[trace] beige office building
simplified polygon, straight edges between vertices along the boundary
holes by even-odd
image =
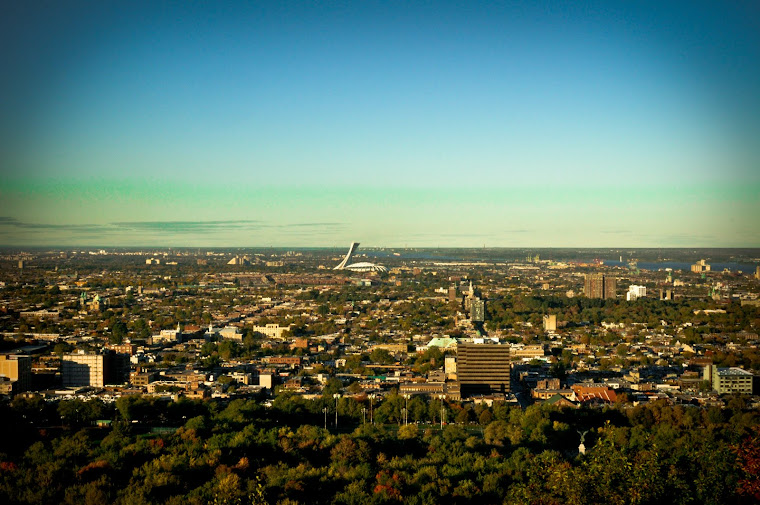
[[[712,378],[712,382],[713,390],[721,394],[753,394],[753,382],[754,378],[753,374],[740,368],[735,367],[722,368],[711,366]]]
[[[280,325],[275,323],[271,323],[264,326],[258,326],[254,325],[251,330],[256,333],[259,333],[272,338],[282,338],[283,331],[289,330],[291,326],[278,326]]]
[[[81,353],[68,354],[63,356],[61,362],[61,371],[63,386],[68,387],[85,386],[102,387],[106,384],[107,370],[107,357],[102,354],[87,354],[80,352]]]
[[[543,325],[545,331],[550,332],[556,331],[557,327],[557,315],[543,315]]]
[[[0,354],[0,376],[5,377],[14,383],[13,389],[15,393],[23,392],[31,390],[31,378],[32,374],[31,365],[31,357],[26,355],[4,354]]]

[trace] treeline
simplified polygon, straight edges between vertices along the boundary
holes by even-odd
[[[534,503],[538,504],[757,503],[760,499],[757,467],[760,457],[757,414],[741,407],[725,409],[672,406],[660,402],[634,408],[566,409],[535,405],[524,411],[502,405],[467,407],[460,404],[390,396],[372,408],[376,424],[371,424],[367,403],[338,399],[338,429],[333,425],[335,401],[331,396],[313,401],[280,394],[268,408],[260,400],[166,402],[142,397],[122,398],[113,404],[75,400],[56,403],[19,399],[0,407],[3,435],[0,450],[0,503],[129,504],[385,504]],[[413,417],[429,422],[443,407],[448,425],[416,424]],[[112,419],[109,428],[91,428],[93,419]],[[400,409],[414,409],[416,413],[404,425]],[[582,433],[587,454],[577,453]]]
[[[616,323],[645,323],[650,328],[660,328],[663,320],[671,327],[691,322],[695,328],[689,332],[692,338],[701,333],[728,331],[753,330],[760,316],[756,307],[745,306],[735,303],[720,306],[727,314],[694,314],[694,310],[718,307],[702,300],[681,300],[677,302],[661,301],[649,298],[643,298],[635,301],[590,299],[585,297],[568,298],[560,296],[506,295],[498,298],[489,299],[487,306],[489,329],[512,328],[518,322],[529,322],[536,326],[541,326],[543,314],[556,314],[559,320],[571,326],[587,323],[598,326],[601,322]]]

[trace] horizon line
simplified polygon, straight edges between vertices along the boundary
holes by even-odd
[[[711,249],[728,250],[760,250],[760,245],[752,246],[618,246],[515,246],[424,246],[369,245],[362,246],[362,250],[390,249],[415,250],[423,249],[434,250],[444,249],[453,250],[516,250],[520,249],[579,250],[597,250],[601,249],[620,250],[659,250],[663,249],[678,250],[690,249],[695,250]],[[326,246],[280,245],[267,245],[245,246],[236,245],[220,246],[196,245],[197,246],[151,245],[66,245],[47,244],[43,245],[0,245],[0,250],[15,249],[41,249],[45,248],[52,249],[119,249],[130,250],[153,249],[219,249],[223,250],[238,249],[294,249],[313,250],[317,249],[324,250],[344,250],[345,246],[340,245]]]

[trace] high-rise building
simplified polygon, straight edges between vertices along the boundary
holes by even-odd
[[[263,388],[272,389],[274,381],[272,373],[263,373],[258,375],[259,385]]]
[[[544,330],[548,332],[551,331],[556,331],[557,325],[556,315],[543,315],[543,324]]]
[[[61,371],[63,386],[68,387],[86,386],[97,387],[103,387],[107,384],[120,384],[126,382],[129,378],[129,355],[107,351],[97,354],[87,354],[82,351],[75,353],[63,355],[61,362]]]
[[[584,288],[584,293],[586,297],[591,298],[603,298],[604,280],[604,274],[586,274]]]
[[[453,302],[458,300],[458,289],[456,284],[453,284],[449,287],[448,292],[448,299]]]
[[[616,299],[616,278],[612,276],[608,276],[600,273],[595,273],[593,274],[587,274],[585,279],[584,290],[585,296],[589,298],[606,299]]]
[[[626,294],[626,301],[634,301],[640,298],[646,297],[646,287],[638,285],[630,285],[627,293]]]
[[[457,348],[457,374],[462,396],[481,394],[504,394],[511,391],[511,372],[510,347],[506,345],[490,344],[459,344]]]
[[[604,276],[604,294],[603,298],[608,299],[616,299],[616,283],[617,279],[612,276]]]
[[[96,387],[102,387],[106,384],[107,362],[105,355],[101,354],[85,354],[83,350],[77,353],[63,355],[61,362],[61,371],[63,386],[66,387],[89,386]]]
[[[456,357],[448,355],[444,359],[444,370],[445,374],[450,375],[455,375],[457,371],[457,366]]]
[[[485,321],[485,300],[476,297],[471,300],[470,313],[471,311],[471,320],[474,322],[481,322],[481,323]]]
[[[17,393],[31,390],[31,380],[32,376],[31,363],[31,357],[26,355],[4,354],[0,354],[0,376],[5,377],[13,383],[13,392]]]
[[[106,384],[122,384],[128,382],[131,369],[130,362],[130,357],[128,354],[113,352],[106,352],[106,358],[108,361],[108,373],[106,377]]]

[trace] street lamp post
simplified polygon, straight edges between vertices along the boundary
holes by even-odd
[[[373,403],[376,396],[375,394],[371,394],[369,395],[370,403],[370,418],[371,424],[373,424],[374,426],[373,407]]]
[[[327,428],[327,414],[329,410],[326,406],[322,410],[324,414],[324,425],[325,431]]]
[[[367,411],[366,407],[362,407],[363,420],[363,424],[366,424],[366,413]]]
[[[341,396],[340,394],[336,393],[332,396],[335,398],[335,426],[337,430],[338,424],[338,401]]]
[[[441,404],[440,423],[441,421],[441,430],[443,429],[445,410],[445,408],[443,400],[445,399],[445,395],[439,395],[439,397]]]
[[[408,401],[411,396],[410,394],[404,394],[403,396],[405,399],[404,419],[404,425],[408,424]]]

